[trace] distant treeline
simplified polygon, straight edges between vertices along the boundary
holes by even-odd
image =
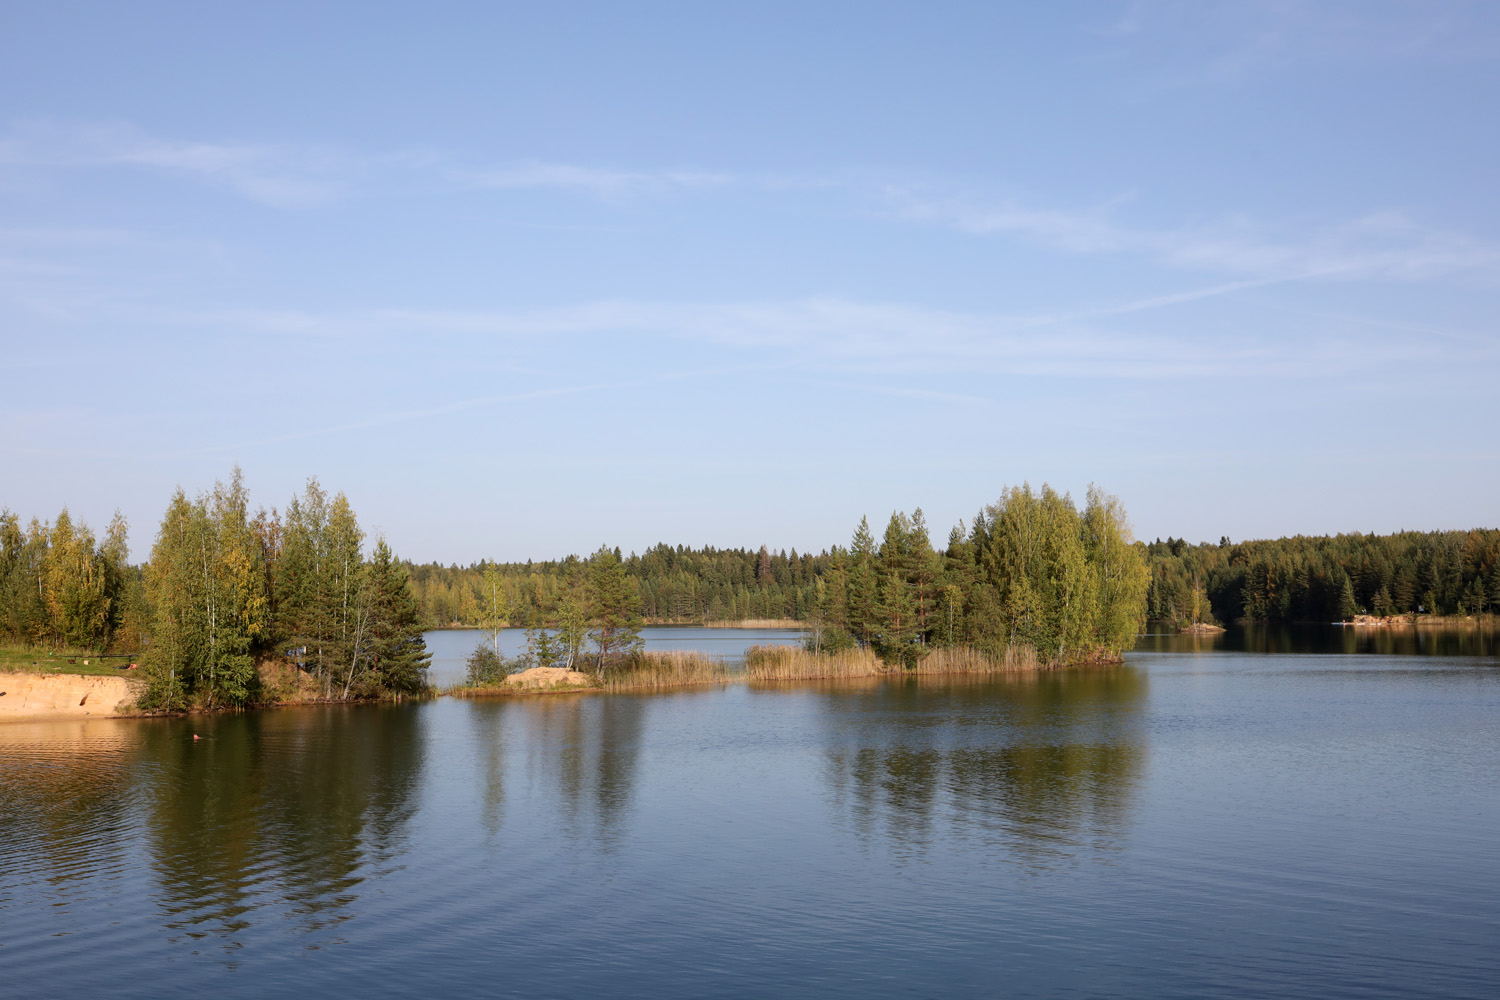
[[[1469,615],[1500,611],[1500,529],[1385,535],[1343,534],[1331,537],[1297,537],[1260,541],[1191,545],[1180,539],[1157,540],[1146,546],[1150,572],[1146,612],[1151,619],[1185,625],[1196,621],[1226,623],[1241,619],[1260,622],[1341,621],[1362,613],[1384,616],[1402,614]]]
[[[237,469],[230,481],[192,499],[179,490],[168,505],[146,564],[127,565],[127,524],[117,513],[101,540],[64,510],[51,523],[0,511],[0,643],[141,653],[156,704],[240,704],[258,697],[256,661],[274,657],[293,661],[322,697],[404,695],[425,688],[422,627],[528,627],[542,644],[557,638],[573,662],[584,638],[606,637],[598,661],[606,661],[621,627],[625,649],[640,621],[693,622],[786,618],[804,622],[820,650],[856,643],[906,663],[933,647],[964,646],[992,652],[1023,644],[1052,661],[1111,657],[1127,646],[1143,618],[1176,624],[1345,620],[1357,614],[1474,614],[1500,610],[1500,530],[1293,538],[1235,543],[1133,542],[1118,501],[1092,487],[1082,510],[1047,486],[1013,488],[934,548],[921,512],[893,514],[878,541],[863,518],[848,547],[835,545],[819,553],[659,546],[623,558],[617,548],[550,562],[411,565],[397,560],[382,539],[370,551],[347,498],[325,493],[315,479],[283,511],[251,510]]]
[[[930,647],[961,644],[996,652],[1012,643],[1030,645],[1048,660],[1113,657],[1130,642],[1144,613],[1146,574],[1140,547],[1132,545],[1118,500],[1091,489],[1084,511],[1045,485],[1039,493],[1023,485],[982,510],[971,527],[956,527],[942,550],[934,550],[921,512],[893,514],[878,543],[863,519],[848,548],[836,545],[818,554],[748,549],[693,549],[663,544],[619,559],[640,597],[639,612],[649,620],[683,623],[785,618],[808,622],[821,649],[860,642],[888,657],[908,661]],[[411,575],[425,621],[432,625],[550,627],[582,567],[577,557],[551,562],[477,563],[465,568],[432,564],[411,566]]]
[[[656,622],[691,623],[781,618],[803,620],[810,614],[817,600],[817,582],[833,565],[828,552],[816,555],[745,549],[690,548],[660,544],[642,553],[622,557],[618,547],[612,551],[638,588],[641,615]],[[557,604],[581,562],[577,556],[555,561],[518,563],[478,562],[467,567],[415,564],[409,568],[424,620],[433,627],[456,625],[477,628],[486,620],[493,602],[488,593],[487,574],[499,574],[502,600],[511,625],[522,628]]]

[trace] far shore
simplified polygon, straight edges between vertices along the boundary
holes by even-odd
[[[648,627],[774,629],[787,629],[804,630],[808,628],[807,623],[794,619],[746,619],[714,621],[646,619],[644,623]],[[427,631],[482,631],[478,626],[456,623],[431,626]],[[507,629],[523,629],[526,625],[519,623],[503,626]]]
[[[1357,615],[1350,620],[1333,624],[1348,627],[1383,628],[1396,627],[1439,627],[1446,628],[1483,626],[1492,627],[1500,624],[1500,616],[1489,614],[1473,616],[1410,614],[1385,616]]]
[[[1179,632],[1185,634],[1215,634],[1222,633],[1226,631],[1224,627],[1210,623],[1201,622],[1179,628]]]

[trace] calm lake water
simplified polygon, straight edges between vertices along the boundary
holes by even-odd
[[[801,996],[1492,997],[1500,993],[1500,666],[1494,636],[1405,645],[1314,632],[1145,637],[1123,667],[1001,680],[742,686],[654,696],[570,696],[393,707],[290,709],[215,718],[0,725],[0,988],[6,995],[257,996],[271,992],[552,996]],[[730,646],[748,637],[691,629]]]
[[[644,630],[645,647],[650,650],[698,650],[732,665],[742,663],[745,650],[755,644],[798,644],[804,633],[794,629],[756,629],[654,626]],[[440,688],[465,679],[465,661],[479,643],[488,644],[488,634],[473,630],[438,630],[425,634],[428,649],[433,655],[430,671],[431,678]],[[525,632],[521,629],[505,629],[500,635],[500,651],[511,658],[525,651]]]

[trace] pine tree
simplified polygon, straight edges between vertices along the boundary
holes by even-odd
[[[919,653],[916,643],[917,636],[916,603],[913,589],[901,575],[895,572],[886,574],[881,578],[878,611],[879,632],[876,638],[876,646],[883,659],[910,667],[915,665]]]
[[[635,581],[626,574],[616,551],[603,546],[590,560],[589,579],[592,622],[590,637],[595,644],[598,668],[602,670],[608,667],[611,660],[634,651],[641,646],[640,632],[643,622],[639,611],[640,601]]]

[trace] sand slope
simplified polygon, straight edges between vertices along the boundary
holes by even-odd
[[[8,721],[115,716],[131,709],[146,685],[139,678],[58,674],[0,673],[0,722]]]

